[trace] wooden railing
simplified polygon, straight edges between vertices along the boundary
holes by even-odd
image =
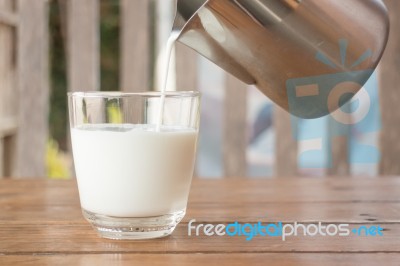
[[[6,161],[4,154],[6,150],[10,150],[10,136],[16,135],[17,125],[16,113],[13,112],[16,108],[11,100],[13,99],[12,88],[15,88],[15,67],[9,67],[15,65],[15,59],[13,51],[14,51],[14,41],[13,43],[14,28],[17,23],[17,17],[13,11],[12,6],[2,0],[0,3],[0,174],[9,171],[8,166],[10,162]]]
[[[394,0],[385,0],[386,6],[388,7],[391,26],[391,32],[386,50],[380,65],[380,94],[381,102],[382,124],[382,130],[379,144],[382,156],[380,166],[379,172],[388,175],[396,175],[400,174],[400,165],[399,161],[400,157],[400,111],[397,109],[400,105],[400,14],[400,1]]]
[[[35,1],[23,0],[14,1],[8,0],[0,0],[0,48],[0,99],[1,103],[0,118],[0,163],[0,175],[15,176],[32,176],[45,173],[44,157],[46,140],[48,135],[47,128],[47,120],[49,88],[49,80],[47,75],[48,65],[48,30],[46,1],[42,0]]]
[[[45,145],[48,135],[49,68],[48,63],[48,0],[0,0],[0,176],[45,176]],[[99,0],[60,0],[59,3],[65,6],[67,12],[63,22],[66,26],[68,91],[87,91],[100,90],[99,46]],[[381,65],[381,92],[383,125],[381,141],[381,153],[382,159],[380,174],[400,174],[400,145],[398,140],[400,136],[400,112],[395,109],[400,103],[400,78],[398,74],[400,70],[400,34],[400,17],[396,11],[400,11],[400,1],[388,0],[386,2],[391,12],[392,32],[387,51]],[[149,78],[150,53],[149,28],[149,0],[120,0],[121,15],[120,26],[120,63],[120,78],[121,90],[134,92],[150,89]],[[225,176],[245,176],[247,167],[245,150],[247,146],[246,123],[247,90],[245,85],[226,73],[226,88],[223,125],[223,166]],[[298,175],[297,159],[298,153],[298,142],[291,137],[289,114],[276,107],[274,115],[274,124],[276,132],[276,160],[275,173],[280,176]],[[191,90],[197,87],[197,54],[182,45],[178,44],[176,61],[178,89]],[[347,143],[346,138],[336,140],[332,151],[333,167],[326,171],[328,175],[338,174],[345,175],[349,174],[350,168],[347,162]]]

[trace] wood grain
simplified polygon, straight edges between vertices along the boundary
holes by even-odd
[[[17,94],[13,96],[18,98],[18,131],[16,136],[15,159],[11,174],[13,176],[45,176],[46,172],[45,167],[45,151],[48,134],[49,84],[49,71],[48,12],[48,2],[44,0],[33,1],[27,0],[18,0],[18,8],[19,20],[17,30],[17,71],[18,87]]]
[[[5,168],[4,165],[4,142],[2,138],[0,136],[0,173],[2,176],[0,179],[3,178],[5,170],[3,169]]]
[[[18,22],[18,16],[13,12],[2,10],[0,10],[0,23],[3,24],[10,26],[16,26]]]
[[[83,1],[79,0],[71,0],[66,2],[67,12],[67,60],[68,91],[94,91],[100,89],[100,46],[99,41],[100,37],[99,22],[99,4],[98,0],[87,0]]]
[[[400,134],[400,128],[399,124],[400,118],[400,113],[396,109],[400,103],[400,94],[399,90],[400,78],[399,74],[400,64],[400,17],[398,14],[400,11],[400,1],[394,0],[386,0],[384,1],[388,8],[390,20],[390,35],[386,49],[379,67],[380,94],[382,122],[382,128],[380,136],[380,143],[381,159],[379,171],[383,175],[387,175],[400,174],[400,165],[399,161],[400,153],[400,143],[397,138]]]
[[[149,90],[149,67],[150,50],[149,35],[149,7],[150,1],[146,0],[137,0],[133,1],[129,0],[121,0],[121,65],[121,90],[129,92],[140,92]]]
[[[350,127],[347,127],[345,132],[340,136],[336,136],[337,134],[339,125],[329,118],[327,125],[328,129],[327,131],[328,133],[328,138],[330,141],[329,146],[330,144],[330,149],[324,149],[331,154],[327,154],[327,158],[331,158],[330,159],[332,166],[326,169],[326,174],[332,176],[338,175],[345,176],[350,175],[349,150],[348,143],[350,135]],[[350,117],[346,115],[340,114],[343,120],[347,120],[349,122]]]
[[[102,254],[127,253],[137,254],[148,253],[152,254],[167,253],[244,253],[293,252],[297,253],[304,252],[327,253],[374,253],[378,252],[395,253],[400,253],[400,224],[380,224],[385,231],[383,236],[371,237],[362,236],[332,237],[324,237],[320,236],[308,237],[301,235],[294,237],[289,237],[284,241],[279,237],[268,237],[256,236],[250,241],[246,241],[246,236],[206,236],[202,234],[198,236],[188,236],[188,227],[186,223],[180,223],[171,236],[160,239],[133,241],[125,241],[101,239],[86,222],[80,225],[74,224],[69,225],[65,224],[40,225],[36,224],[16,225],[10,224],[4,225],[0,223],[0,253],[7,255],[30,254],[83,254],[98,253]],[[350,228],[357,228],[362,225],[350,225]]]
[[[223,124],[223,162],[224,176],[230,178],[240,176],[247,176],[247,162],[246,158],[247,142],[247,134],[246,130],[247,126],[247,85],[240,81],[230,74],[226,74],[225,95],[225,104]]]
[[[157,256],[150,254],[95,254],[46,255],[24,256],[8,256],[0,257],[0,263],[3,265],[19,265],[23,266],[44,265],[74,265],[78,266],[89,265],[153,265],[189,265],[187,266],[200,265],[218,266],[225,265],[237,266],[246,265],[275,265],[288,266],[293,265],[297,266],[302,265],[320,265],[351,266],[356,265],[373,266],[378,265],[384,262],[388,265],[396,265],[400,259],[400,254],[381,253],[373,254],[340,254],[340,257],[336,254],[297,253],[293,254],[289,253],[269,253],[265,254],[253,253],[243,253],[241,254],[157,254]]]
[[[8,147],[5,139],[11,136],[15,136],[17,123],[17,106],[16,102],[17,91],[15,79],[16,67],[15,61],[16,55],[16,48],[15,37],[17,18],[15,11],[13,9],[13,2],[10,0],[0,0],[0,176],[7,175],[6,171],[11,167],[8,164],[10,155],[6,153]]]
[[[197,65],[199,63],[197,62],[198,56],[195,51],[184,45],[178,42],[175,44],[176,54],[176,87],[178,91],[198,91],[197,85],[198,69]]]
[[[274,118],[275,140],[275,170],[274,168],[275,175],[284,177],[287,176],[297,175],[298,173],[297,156],[298,158],[298,142],[294,138],[292,134],[292,128],[290,115],[283,109],[277,106],[274,111]]]
[[[187,214],[171,236],[157,240],[123,241],[101,239],[83,218],[80,212],[78,193],[75,181],[24,180],[0,180],[0,264],[37,265],[90,265],[131,264],[135,263],[156,265],[164,263],[180,265],[192,265],[215,264],[222,265],[263,264],[267,261],[273,265],[375,265],[379,262],[391,265],[398,261],[400,254],[400,178],[375,179],[355,178],[326,179],[298,178],[279,178],[267,180],[239,179],[207,180],[195,179],[192,185]],[[379,225],[384,228],[384,235],[375,237],[357,236],[308,237],[302,236],[290,237],[284,242],[278,237],[267,237],[257,236],[247,242],[243,236],[188,236],[188,222],[192,219],[196,219],[196,223],[228,223],[236,221],[254,223],[259,222],[290,222],[315,223],[319,221],[327,223],[349,223],[351,229],[361,226]]]
[[[8,116],[10,117],[0,118],[0,138],[4,138],[4,137],[12,135],[16,132],[18,127],[17,122],[17,118],[13,116]]]

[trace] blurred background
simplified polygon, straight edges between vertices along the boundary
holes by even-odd
[[[67,91],[117,90],[128,91],[157,90],[160,75],[158,69],[162,64],[164,49],[173,22],[175,6],[175,0],[0,0],[0,177],[47,177],[57,179],[66,179],[74,176],[68,130]],[[330,135],[331,123],[329,119],[324,118],[313,121],[298,121],[274,105],[254,87],[245,85],[213,64],[182,45],[178,44],[173,54],[168,90],[199,90],[202,94],[202,117],[196,169],[196,175],[207,178],[236,177],[245,176],[253,178],[296,175],[301,176],[353,175],[372,176],[400,174],[400,144],[398,144],[400,113],[396,108],[400,101],[399,83],[400,61],[400,1],[386,0],[392,25],[390,40],[381,65],[365,86],[370,98],[369,114],[364,123],[377,125],[373,130],[366,131],[355,125],[339,137]],[[320,132],[318,138],[326,144],[317,147],[310,141],[300,141],[294,138],[294,134],[306,134],[310,127]],[[363,98],[349,104],[352,109],[363,108]]]

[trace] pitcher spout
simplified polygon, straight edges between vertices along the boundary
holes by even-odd
[[[187,46],[211,61],[229,73],[233,75],[242,81],[247,84],[255,84],[256,80],[232,55],[230,50],[226,48],[226,42],[220,40],[230,31],[222,26],[219,28],[214,28],[215,19],[217,15],[214,15],[214,10],[207,8],[207,6],[210,2],[210,0],[177,0],[176,16],[174,21],[173,30],[178,36],[177,41]]]
[[[173,30],[176,31],[181,31],[185,25],[195,14],[207,1],[208,0],[177,0],[176,10],[176,14],[173,26]]]

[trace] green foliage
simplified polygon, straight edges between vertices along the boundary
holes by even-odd
[[[59,144],[62,149],[66,150],[67,136],[67,97],[66,64],[64,40],[64,34],[62,28],[60,17],[61,10],[57,0],[52,0],[50,3],[50,17],[49,21],[50,25],[50,64],[51,86],[50,105],[49,120],[50,134]]]
[[[119,0],[100,0],[100,38],[101,36],[100,48],[101,56],[100,60],[101,74],[101,90],[106,91],[112,91],[119,90],[119,58],[118,54],[119,48]]]
[[[46,149],[46,160],[47,174],[49,178],[54,179],[66,179],[70,178],[71,175],[69,169],[68,164],[65,158],[62,153],[59,149],[57,142],[52,139],[50,139],[47,144]]]
[[[47,145],[46,159],[48,176],[52,178],[63,179],[70,177],[68,165],[63,155],[63,150],[67,150],[68,115],[67,106],[67,78],[66,55],[66,27],[61,20],[67,10],[63,10],[58,0],[51,0],[49,13],[50,41],[50,63],[51,87],[50,102],[49,123],[51,139]],[[101,90],[119,90],[119,61],[118,57],[119,45],[119,0],[100,0],[100,29],[101,43],[100,47],[101,55]],[[108,115],[113,122],[117,123],[122,120],[122,114],[118,108],[111,107],[108,111]]]
[[[60,149],[67,150],[67,128],[68,124],[67,99],[67,78],[65,37],[66,27],[61,20],[66,11],[62,9],[58,0],[50,0],[50,48],[51,84],[50,107],[49,117],[50,133],[51,137],[59,144]],[[101,42],[100,47],[101,57],[100,61],[101,73],[101,90],[119,90],[119,0],[100,0],[100,30]]]
[[[123,123],[123,114],[119,106],[113,106],[108,106],[107,108],[107,112],[108,122],[114,124],[119,124]]]

